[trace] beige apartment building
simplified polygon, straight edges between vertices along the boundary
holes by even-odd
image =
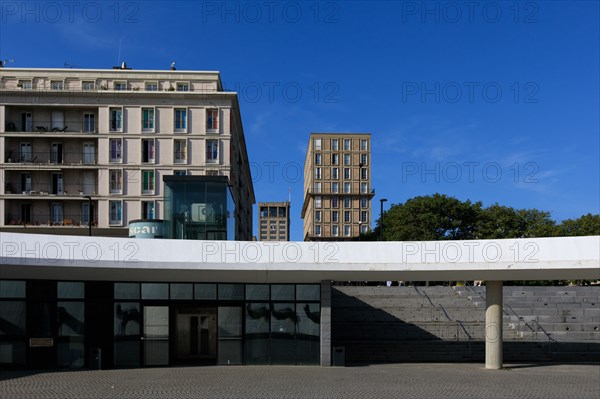
[[[370,133],[311,133],[304,168],[304,199],[302,211],[304,222],[304,241],[333,240],[350,240],[359,236],[359,232],[366,233],[371,227],[371,201],[374,195],[371,186],[371,168]]]
[[[258,233],[259,241],[290,241],[290,202],[258,202],[259,216],[259,229]]]
[[[237,93],[223,91],[219,71],[133,70],[124,66],[111,69],[40,69],[0,68],[0,215],[0,230],[64,234],[86,234],[90,222],[94,228],[94,235],[126,236],[129,221],[140,219],[161,219],[164,215],[164,191],[163,176],[225,176],[235,205],[236,239],[250,240],[252,236],[252,205],[255,201]],[[92,221],[87,217],[92,206]]]

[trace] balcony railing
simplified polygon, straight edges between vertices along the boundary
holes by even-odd
[[[34,164],[39,165],[45,164],[54,165],[96,165],[98,156],[97,152],[90,152],[84,153],[83,151],[79,152],[51,151],[26,151],[10,150],[5,153],[4,161],[7,163]]]
[[[84,122],[65,121],[57,125],[55,121],[45,120],[38,120],[34,118],[32,121],[23,122],[11,121],[10,120],[5,123],[5,132],[23,133],[28,132],[43,134],[70,133],[84,133],[93,134],[98,132],[98,123],[93,121]]]
[[[30,226],[38,227],[59,226],[84,227],[89,226],[88,221],[88,216],[83,214],[83,212],[75,213],[52,214],[48,213],[37,213],[30,212],[30,215],[7,214],[5,220],[5,225],[9,227]],[[92,226],[97,226],[97,215],[93,215]]]

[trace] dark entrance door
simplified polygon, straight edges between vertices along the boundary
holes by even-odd
[[[174,362],[180,364],[215,364],[217,356],[217,324],[216,319],[217,311],[216,307],[177,307],[175,310],[174,334],[175,340],[175,347],[173,352]]]

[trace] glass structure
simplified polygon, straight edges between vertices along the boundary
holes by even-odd
[[[227,177],[223,176],[163,176],[165,190],[164,201],[164,238],[177,239],[208,240],[235,240],[235,205],[230,190]]]

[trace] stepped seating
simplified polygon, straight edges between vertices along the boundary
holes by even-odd
[[[484,358],[485,304],[486,287],[364,287],[344,286],[334,288],[332,292],[332,346],[346,346],[346,361],[353,363],[431,361],[480,361]],[[600,361],[600,308],[599,287],[504,287],[504,356],[506,361]]]

